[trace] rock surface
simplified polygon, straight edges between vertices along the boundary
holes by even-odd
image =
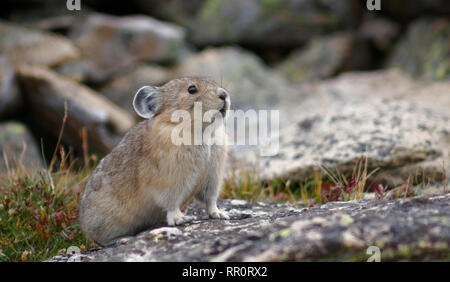
[[[358,29],[358,36],[363,39],[368,40],[379,50],[383,52],[388,52],[393,43],[400,33],[400,26],[395,22],[383,17],[376,17],[371,13],[366,15]]]
[[[166,227],[145,231],[136,236],[122,239],[115,246],[70,256],[55,256],[48,261],[365,261],[372,256],[366,253],[371,245],[380,249],[381,261],[416,260],[448,260],[448,247],[450,243],[450,194],[443,194],[385,201],[366,200],[347,202],[331,202],[310,208],[302,208],[285,204],[273,204],[253,203],[240,200],[221,200],[218,206],[228,212],[231,220],[196,220],[192,223],[170,228]],[[186,213],[200,217],[206,216],[204,210],[197,205],[191,205]]]
[[[111,102],[92,90],[75,82],[63,78],[50,70],[45,68],[23,65],[18,70],[18,76],[20,83],[23,87],[28,104],[27,110],[29,115],[47,129],[51,131],[54,136],[58,136],[63,120],[65,108],[64,103],[67,102],[68,114],[67,122],[63,136],[65,143],[80,145],[81,141],[80,133],[84,126],[87,130],[89,145],[96,149],[108,152],[114,147],[129,128],[134,125],[134,121],[132,117]]]
[[[1,158],[0,163],[0,172],[6,173],[8,168],[10,169],[14,169],[23,167],[29,170],[39,169],[43,167],[43,163],[39,147],[35,140],[26,126],[19,122],[9,121],[8,122],[0,123],[0,154]]]
[[[278,154],[270,157],[255,157],[250,154],[244,154],[243,158],[258,166],[263,177],[267,179],[275,177],[300,181],[305,181],[311,178],[314,170],[320,169],[318,165],[324,165],[332,169],[337,168],[344,174],[351,175],[356,161],[367,153],[370,169],[381,168],[376,175],[379,180],[395,185],[416,174],[417,169],[425,171],[428,177],[441,177],[444,167],[448,172],[450,168],[450,130],[449,132],[450,83],[430,83],[417,82],[397,71],[371,72],[349,73],[332,80],[302,86],[297,89],[298,95],[284,101],[280,108],[280,120],[289,120],[288,125],[281,128]]]
[[[336,74],[340,71],[344,70],[346,65],[352,56],[352,51],[354,42],[350,34],[340,34],[324,37],[316,38],[305,47],[295,51],[281,63],[278,69],[288,80],[295,83],[299,83],[308,80],[315,80],[327,78]]]
[[[48,66],[53,66],[61,64],[65,62],[77,59],[80,55],[79,50],[67,39],[58,35],[46,32],[39,31],[0,21],[0,54],[1,54],[8,58],[11,64],[19,64],[23,63],[32,64],[40,64]]]
[[[442,170],[443,160],[450,160],[450,133],[449,129],[450,115],[436,112],[410,102],[397,100],[373,98],[364,102],[356,101],[336,100],[327,110],[317,109],[316,113],[308,115],[303,115],[293,124],[286,127],[280,131],[280,147],[278,155],[268,158],[261,158],[261,166],[262,175],[266,178],[280,177],[286,179],[301,181],[306,181],[313,175],[313,171],[319,169],[319,165],[323,165],[333,170],[337,168],[342,174],[351,175],[356,161],[362,156],[368,156],[369,171],[379,167],[382,171],[376,174],[377,178],[395,184],[399,184],[411,175],[415,175],[418,168],[427,172],[430,177],[435,173]]]
[[[364,72],[350,72],[339,75],[337,78],[327,80],[313,84],[303,86],[299,91],[309,94],[311,98],[316,97],[320,100],[327,99],[322,105],[325,109],[336,98],[328,94],[336,93],[342,98],[347,100],[355,98],[365,100],[375,98],[399,99],[414,102],[426,107],[445,112],[450,108],[450,82],[426,82],[421,80],[413,79],[410,75],[396,69],[388,69],[386,70]],[[287,102],[292,104],[292,101]]]
[[[118,17],[99,14],[92,14],[84,17],[80,17],[72,29],[69,36],[81,49],[84,67],[86,68],[87,75],[90,80],[96,82],[103,82],[119,71],[131,66],[138,61],[164,62],[177,60],[183,46],[184,32],[182,28],[172,24],[162,22],[147,16],[134,16]]]
[[[450,80],[450,46],[449,42],[450,34],[450,20],[447,18],[441,18],[439,19],[421,19],[416,21],[410,25],[406,34],[400,41],[396,47],[389,64],[390,67],[397,67],[416,77],[423,78],[429,80]]]

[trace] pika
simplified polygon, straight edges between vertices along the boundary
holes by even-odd
[[[204,203],[209,217],[216,219],[229,219],[228,215],[217,208],[217,200],[222,183],[227,152],[225,128],[223,121],[230,107],[230,94],[211,79],[195,77],[184,77],[171,80],[161,87],[145,86],[138,90],[132,103],[136,113],[144,119],[129,130],[115,148],[101,160],[88,180],[79,204],[79,220],[81,228],[87,237],[103,247],[112,244],[119,238],[132,235],[166,221],[169,226],[191,222],[194,218],[183,214],[182,209],[194,198]],[[183,110],[194,117],[194,105],[199,102],[202,106],[202,112],[215,110],[222,119],[216,130],[223,130],[222,144],[174,144],[170,138],[177,123],[172,122],[171,115],[178,110]],[[201,129],[206,128],[203,120]]]

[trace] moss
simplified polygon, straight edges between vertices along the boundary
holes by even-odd
[[[340,223],[343,226],[347,226],[354,222],[354,219],[350,216],[346,214],[343,214],[341,218]]]
[[[439,245],[435,245],[421,241],[419,243],[410,245],[406,244],[402,244],[395,248],[380,248],[381,254],[380,262],[387,261],[449,261],[450,257],[448,250],[444,244]],[[344,248],[336,252],[314,259],[318,261],[328,261],[351,262],[366,262],[372,255],[366,253],[367,249],[353,248]]]
[[[273,242],[274,241],[278,238],[281,237],[287,237],[289,236],[291,232],[290,228],[285,228],[269,235],[269,241]]]
[[[430,80],[442,81],[450,79],[450,48],[448,43],[448,39],[450,35],[450,26],[449,22],[437,20],[434,21],[420,20],[412,25],[408,32],[407,37],[400,42],[394,54],[394,58],[391,63],[391,66],[398,67],[415,77],[424,78]]]
[[[448,252],[448,245],[444,242],[433,243],[424,241],[420,241],[413,244],[400,244],[395,248],[381,249],[381,261],[438,261],[442,260],[447,262],[450,256]]]
[[[203,4],[202,8],[198,14],[198,19],[202,21],[207,22],[213,20],[219,13],[222,7],[223,2],[225,1],[217,0],[208,0]]]
[[[26,128],[25,128],[22,124],[13,122],[9,122],[6,126],[5,129],[8,133],[13,135],[20,136],[24,136],[27,132]]]
[[[202,8],[197,15],[198,22],[202,23],[202,26],[206,32],[210,29],[215,29],[219,26],[221,37],[225,38],[228,40],[234,40],[238,35],[233,27],[233,23],[232,19],[226,18],[221,16],[221,12],[226,1],[216,0],[209,0],[203,4]]]

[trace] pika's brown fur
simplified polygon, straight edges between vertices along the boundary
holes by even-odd
[[[80,203],[79,220],[83,231],[87,237],[102,245],[109,245],[122,236],[133,235],[142,230],[162,222],[166,219],[169,225],[186,223],[193,219],[183,214],[180,209],[193,197],[205,203],[210,218],[229,218],[226,214],[218,210],[216,203],[223,175],[226,153],[226,135],[223,134],[223,145],[175,145],[171,139],[171,134],[177,124],[170,120],[175,110],[185,110],[193,116],[194,102],[202,102],[202,111],[217,110],[224,116],[230,105],[228,93],[214,82],[204,78],[179,78],[171,81],[161,87],[146,86],[140,89],[136,94],[133,104],[137,113],[147,119],[139,123],[129,130],[121,141],[99,164],[88,181]],[[222,123],[219,130],[225,131]],[[195,87],[196,93],[191,93]]]

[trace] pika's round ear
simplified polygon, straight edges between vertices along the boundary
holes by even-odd
[[[137,91],[133,100],[133,105],[134,109],[139,116],[143,118],[148,119],[152,118],[155,114],[159,106],[158,92],[157,87],[151,86],[144,86]]]

